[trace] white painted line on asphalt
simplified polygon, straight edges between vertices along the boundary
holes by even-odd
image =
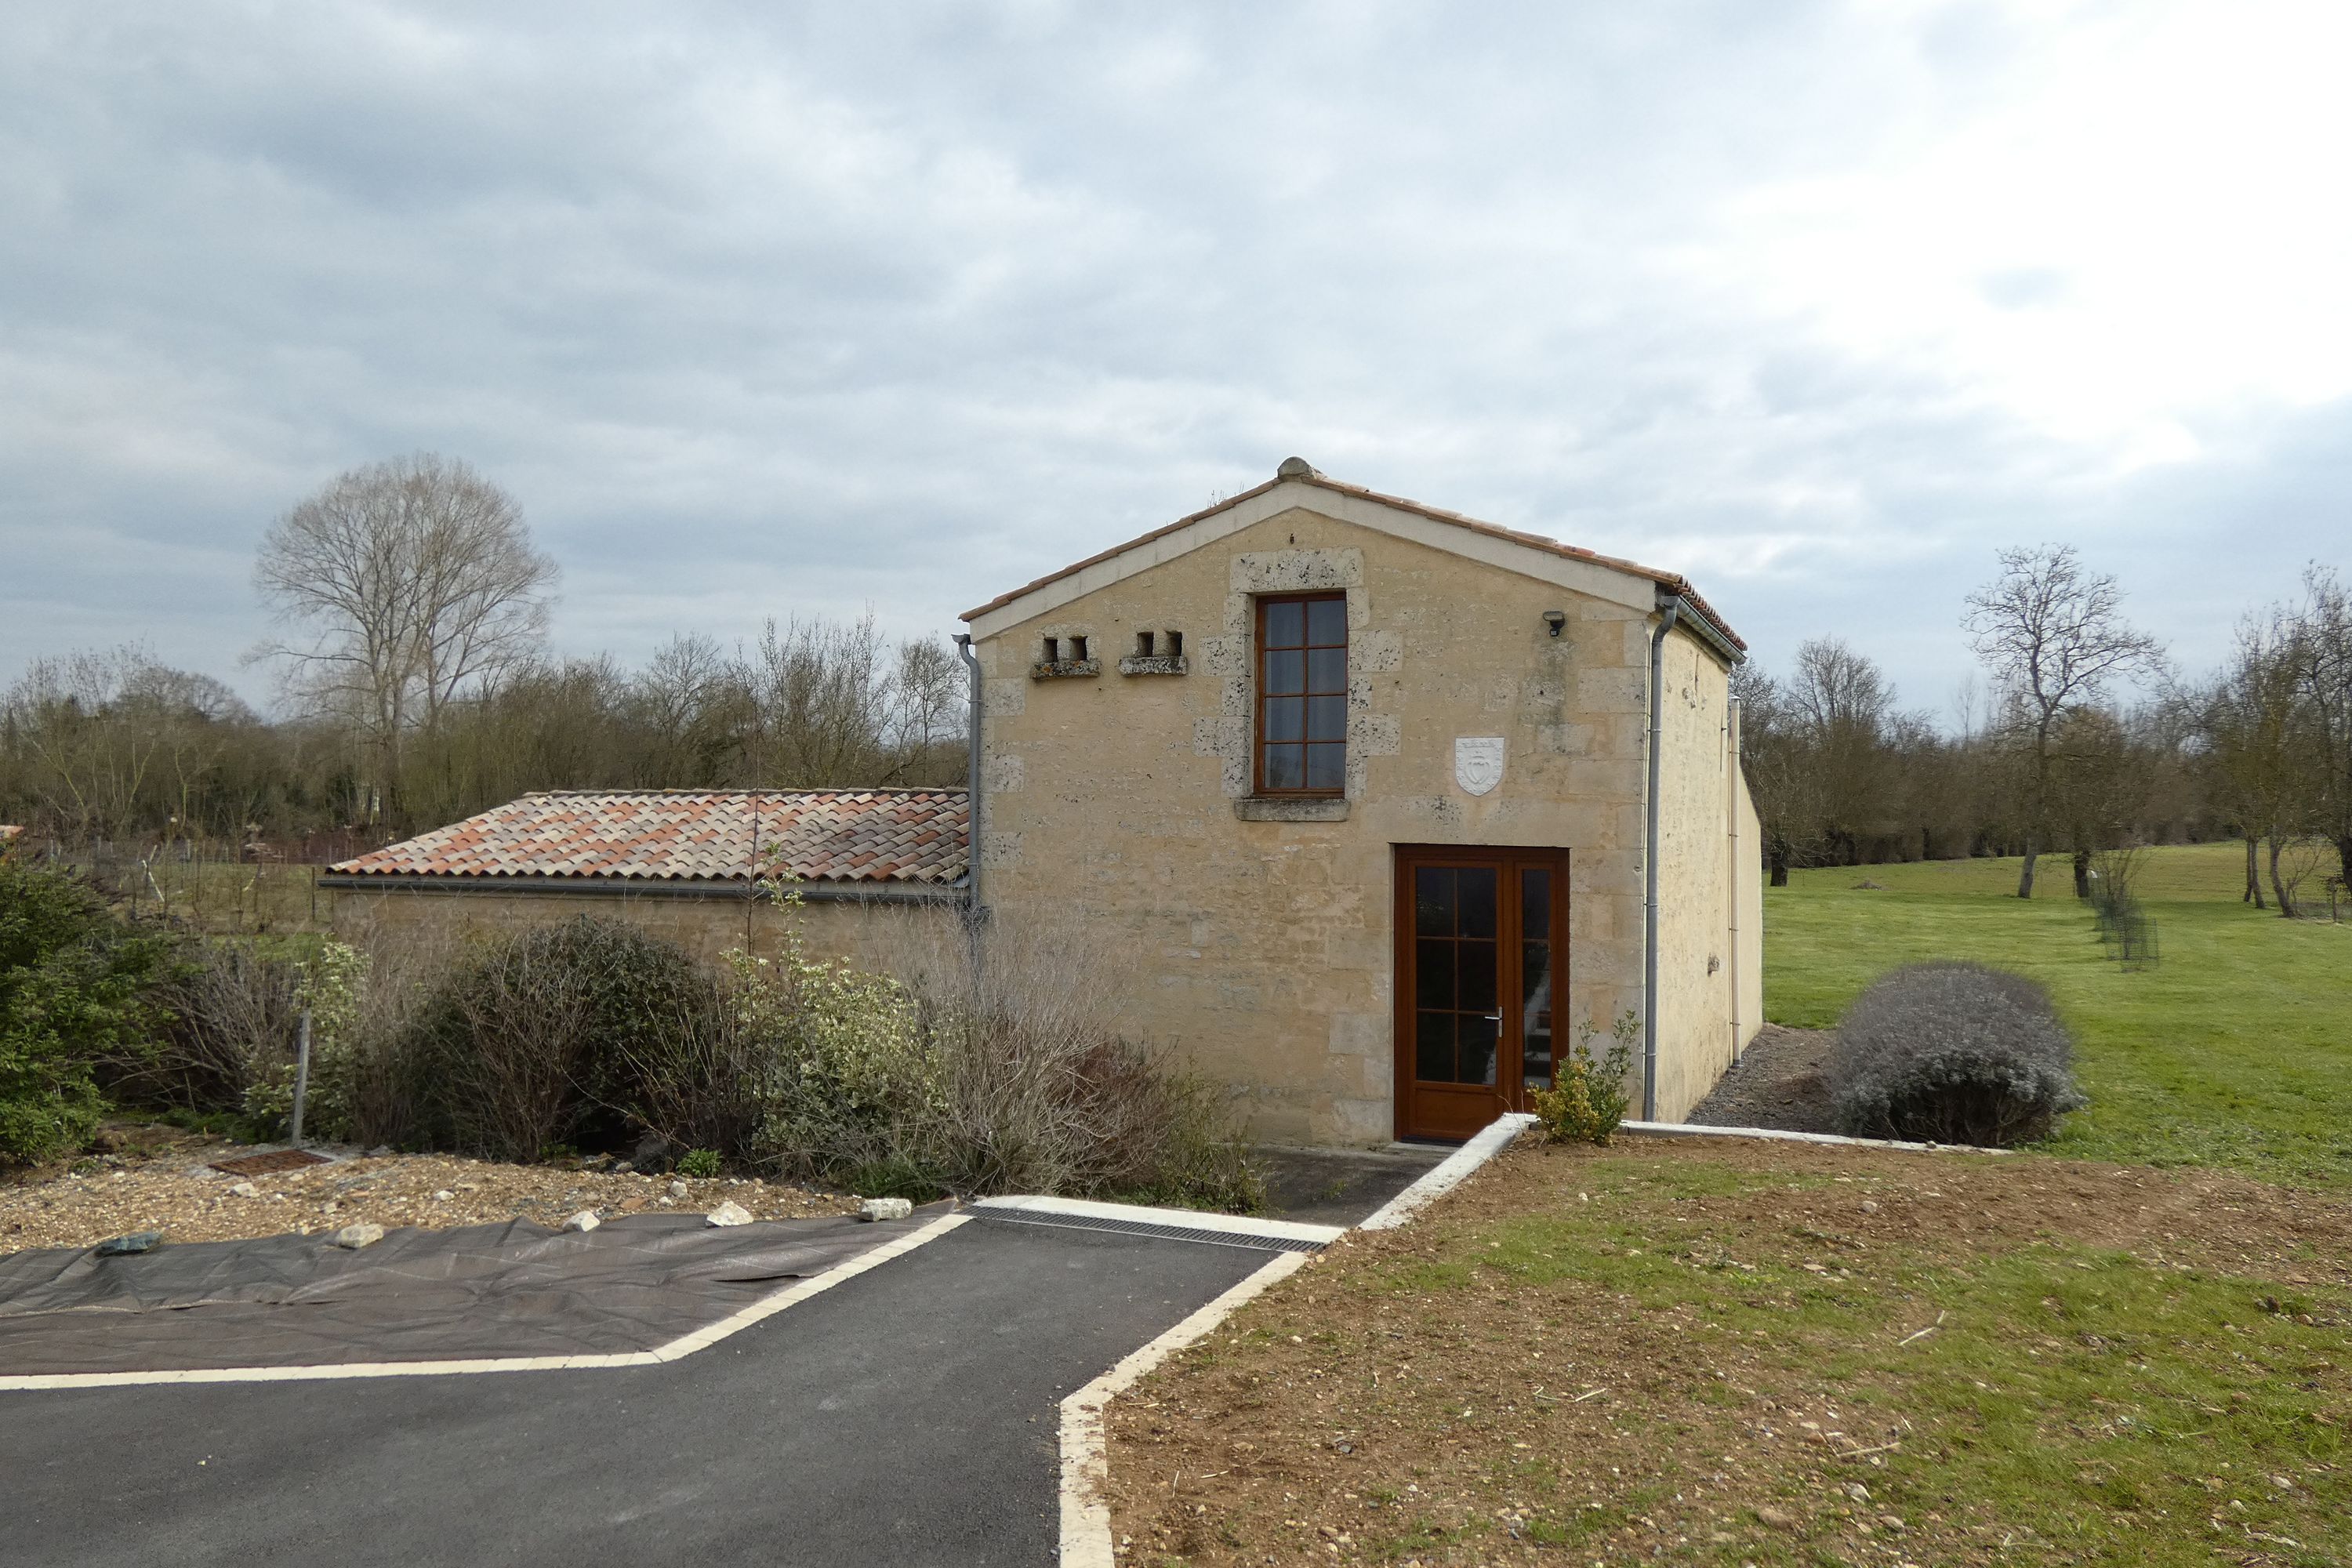
[[[1537,1118],[1528,1113],[1506,1113],[1360,1223],[1358,1229],[1382,1230],[1399,1227],[1430,1202],[1452,1190],[1490,1160]]]
[[[1107,1404],[1174,1353],[1210,1332],[1234,1310],[1306,1264],[1310,1254],[1285,1252],[1064,1400],[1061,1406],[1060,1563],[1064,1568],[1113,1568],[1115,1558],[1107,1495],[1108,1470],[1102,1413]]]
[[[1033,1213],[1086,1218],[1121,1220],[1213,1233],[1328,1243],[1345,1234],[1347,1227],[1268,1219],[1188,1209],[1147,1206],[1036,1195],[1012,1195],[978,1199],[971,1205],[972,1210]]]
[[[1895,1141],[1762,1128],[1720,1127],[1705,1125],[1629,1121],[1621,1124],[1621,1131],[1635,1134],[1665,1137],[1719,1137],[1801,1142],[1833,1146],[1850,1146],[1914,1152],[2010,1154],[2012,1150],[1964,1144]]]
[[[314,1366],[194,1369],[147,1372],[0,1375],[0,1392],[177,1384],[258,1383],[450,1375],[558,1370],[587,1370],[655,1365],[683,1359],[760,1321],[918,1247],[971,1220],[967,1213],[947,1215],[822,1274],[796,1281],[707,1327],[680,1336],[650,1351],[594,1354],[345,1363]]]

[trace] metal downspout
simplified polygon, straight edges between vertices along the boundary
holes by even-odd
[[[967,921],[976,939],[982,919],[982,671],[971,649],[972,637],[967,634],[956,634],[953,638],[968,673],[967,847],[965,905]]]
[[[1728,926],[1728,963],[1733,1062],[1739,1060],[1744,1044],[1742,1026],[1739,957],[1740,937],[1740,842],[1741,728],[1742,708],[1739,699],[1730,698],[1727,704],[1727,770],[1726,801],[1729,841],[1727,882],[1729,896]]]
[[[1643,846],[1644,926],[1643,1035],[1643,1120],[1655,1121],[1657,1113],[1657,1032],[1659,894],[1658,847],[1663,730],[1663,645],[1679,619],[1682,605],[1679,595],[1668,598],[1662,607],[1662,616],[1650,639],[1647,779]]]

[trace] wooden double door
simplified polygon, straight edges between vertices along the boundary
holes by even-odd
[[[1527,1110],[1528,1090],[1549,1086],[1554,1068],[1556,999],[1564,995],[1569,942],[1567,850],[1401,846],[1395,851],[1396,1133],[1401,1138],[1465,1139],[1506,1111]]]

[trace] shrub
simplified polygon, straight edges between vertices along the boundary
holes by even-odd
[[[119,1099],[160,1108],[205,1111],[240,1110],[256,1085],[285,1064],[290,1076],[299,1009],[300,968],[291,944],[283,941],[223,940],[190,942],[184,964],[161,996],[173,1016],[159,1048],[147,1058],[121,1064],[109,1087]]]
[[[1120,1037],[1107,1022],[1118,1016],[1115,962],[1083,928],[1036,921],[991,926],[977,942],[965,929],[911,922],[901,926],[887,959],[917,1013],[929,1066],[922,1115],[906,1127],[898,1147],[861,1174],[867,1182],[898,1181],[905,1196],[910,1171],[958,1193],[1048,1192],[1244,1211],[1263,1205],[1263,1184],[1237,1134],[1227,1092],[1158,1052]]]
[[[585,915],[500,939],[446,975],[385,1054],[403,1083],[407,1141],[487,1157],[527,1161],[552,1143],[610,1142],[620,1135],[642,1100],[649,1068],[702,1048],[711,1036],[719,993],[711,977],[683,950],[625,922]]]
[[[151,1056],[168,1011],[156,1000],[156,988],[177,969],[179,942],[167,933],[121,921],[78,876],[0,858],[0,1163],[34,1162],[79,1147],[95,1132],[105,1105],[99,1077],[107,1063],[131,1065]]]
[[[1622,1123],[1631,1102],[1626,1080],[1641,1030],[1640,1016],[1629,1009],[1612,1026],[1610,1047],[1596,1055],[1592,1044],[1601,1032],[1589,1018],[1580,1025],[1577,1037],[1560,1062],[1553,1085],[1529,1095],[1534,1112],[1553,1141],[1607,1144]]]
[[[677,1171],[686,1177],[699,1179],[716,1178],[721,1172],[721,1157],[718,1151],[706,1148],[690,1149],[677,1163]]]
[[[1946,962],[1905,966],[1878,980],[1847,1010],[1825,1073],[1841,1128],[1855,1135],[2003,1146],[2046,1137],[2059,1116],[2085,1103],[2072,1081],[2072,1042],[2043,988],[2021,976],[1972,963]]]
[[[939,1108],[940,1084],[912,997],[894,980],[810,956],[796,930],[788,923],[776,958],[754,958],[740,951],[728,955],[734,977],[730,1013],[744,1054],[751,1058],[760,1114],[753,1152],[774,1168],[797,1177],[836,1180],[851,1170],[888,1163],[919,1145]]]

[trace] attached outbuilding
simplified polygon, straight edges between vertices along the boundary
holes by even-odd
[[[814,952],[871,965],[886,962],[906,917],[958,917],[966,901],[966,799],[961,789],[842,791],[554,791],[531,794],[471,818],[331,867],[319,882],[331,892],[337,928],[510,931],[589,913],[628,919],[715,963],[729,949],[769,952],[784,920],[792,920]],[[789,910],[772,894],[789,887],[800,905]]]

